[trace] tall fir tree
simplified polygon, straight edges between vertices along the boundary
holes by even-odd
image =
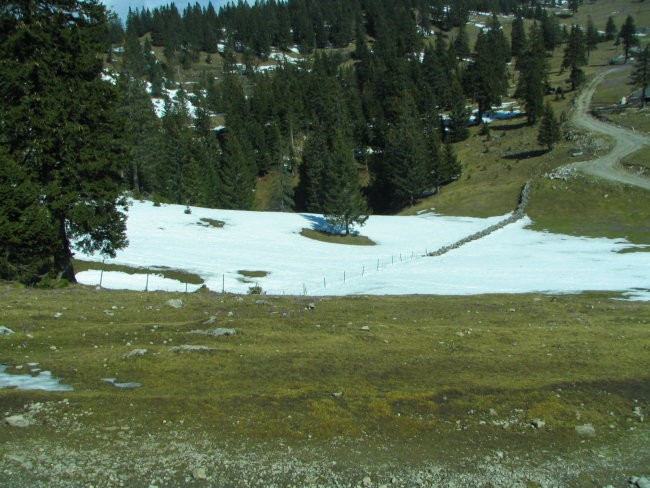
[[[617,35],[617,28],[615,24],[614,20],[612,16],[609,16],[605,27],[605,38],[607,41],[611,41],[615,39]]]
[[[619,33],[619,37],[623,45],[624,50],[625,64],[629,58],[629,53],[631,48],[639,44],[634,18],[630,15],[628,15]]]
[[[560,125],[555,115],[553,108],[549,101],[545,105],[538,132],[538,143],[543,146],[546,146],[549,151],[552,150],[555,144],[561,140],[561,134]]]
[[[519,98],[523,99],[526,112],[527,120],[528,124],[532,125],[536,123],[538,117],[543,112],[544,104],[544,94],[547,83],[548,71],[548,63],[543,43],[543,35],[535,23],[531,27],[526,48],[518,63],[518,68],[520,72],[518,85],[515,94]]]
[[[359,173],[354,159],[352,146],[340,130],[336,130],[331,141],[331,156],[327,161],[323,177],[324,183],[324,192],[323,213],[326,221],[334,232],[349,235],[354,224],[362,226],[368,218],[369,210],[366,201],[361,192],[359,181]]]
[[[72,264],[73,248],[88,252],[98,252],[111,256],[126,244],[125,221],[126,200],[120,196],[122,188],[121,173],[125,165],[125,155],[120,140],[122,123],[117,112],[118,94],[115,85],[101,79],[102,63],[98,54],[106,51],[106,19],[104,7],[93,1],[53,0],[48,2],[25,0],[0,9],[0,80],[0,149],[6,159],[21,168],[17,178],[27,188],[36,189],[37,199],[24,209],[51,240],[50,244],[31,257],[43,264],[37,267],[39,276],[9,276],[31,281],[46,276],[75,280]],[[24,206],[27,202],[11,199],[2,205]],[[9,259],[18,256],[10,252]],[[7,187],[4,179],[0,187]]]
[[[646,99],[650,94],[649,90],[650,80],[650,48],[647,44],[641,53],[640,53],[636,62],[635,67],[631,75],[631,81],[634,86],[640,88],[641,92],[641,103],[644,108],[646,105]]]

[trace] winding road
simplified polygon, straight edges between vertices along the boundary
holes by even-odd
[[[628,172],[619,163],[625,157],[650,144],[650,136],[639,133],[597,120],[589,114],[589,108],[592,96],[596,88],[608,74],[616,70],[615,68],[600,73],[591,80],[576,99],[576,106],[573,119],[575,125],[589,131],[605,134],[615,139],[615,145],[612,151],[596,160],[574,163],[568,166],[585,173],[605,179],[635,186],[650,190],[650,178]]]

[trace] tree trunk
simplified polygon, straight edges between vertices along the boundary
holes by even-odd
[[[65,218],[59,218],[58,228],[59,226],[59,240],[57,253],[54,257],[54,265],[58,280],[64,279],[72,283],[76,283],[75,275],[72,263],[72,253],[70,249],[70,244],[67,236]]]

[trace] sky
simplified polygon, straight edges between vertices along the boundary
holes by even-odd
[[[177,0],[172,2],[172,0],[99,0],[110,9],[114,11],[125,21],[129,8],[133,10],[145,8],[152,9],[172,3],[174,3],[180,12],[189,4],[193,4],[198,3],[203,6],[207,6],[210,0]],[[233,0],[212,0],[212,4],[217,11],[222,6]]]
[[[506,216],[498,216],[485,219],[441,216],[429,211],[416,216],[371,216],[360,231],[375,242],[375,246],[356,246],[319,242],[300,235],[301,229],[317,227],[323,222],[322,216],[314,214],[234,211],[192,207],[188,215],[180,205],[155,206],[150,202],[134,201],[128,212],[127,233],[130,245],[107,262],[135,267],[163,267],[185,270],[200,275],[210,290],[245,294],[254,283],[270,294],[345,295],[355,294],[390,295],[418,294],[465,295],[489,293],[565,293],[595,290],[630,292],[639,299],[650,300],[650,252],[619,252],[637,247],[622,239],[586,238],[530,230],[530,218],[524,218],[489,235],[438,257],[424,257],[430,252],[493,225]],[[185,291],[185,285],[171,280],[161,281],[153,275],[87,271],[76,274],[79,282],[96,286],[101,279],[104,288],[153,289]],[[213,228],[200,219],[215,219],[224,222],[223,228]],[[247,280],[243,271],[266,272],[266,276]],[[190,285],[187,290],[192,291],[197,287]]]

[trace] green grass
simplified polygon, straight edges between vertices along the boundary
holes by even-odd
[[[636,168],[643,168],[647,175],[650,169],[650,147],[646,147],[630,155],[623,160],[623,164],[628,167],[634,170]]]
[[[300,233],[301,236],[311,239],[323,242],[338,244],[365,246],[370,246],[375,245],[375,242],[365,236],[353,235],[337,235],[312,229],[303,228]]]
[[[163,267],[153,267],[149,268],[143,267],[134,267],[125,265],[121,265],[109,263],[103,263],[78,259],[73,259],[73,267],[76,273],[89,270],[97,270],[123,272],[129,274],[157,274],[169,279],[173,279],[185,283],[199,285],[204,283],[204,280],[197,274],[182,270]]]
[[[408,439],[443,434],[453,446],[457,419],[504,442],[515,431],[523,443],[530,436],[529,419],[539,417],[551,425],[559,441],[576,425],[575,412],[580,411],[584,422],[628,428],[633,397],[646,406],[649,402],[650,338],[646,332],[650,317],[650,303],[611,301],[616,294],[593,293],[575,296],[382,297],[314,298],[269,297],[270,306],[255,305],[255,297],[214,294],[175,294],[101,291],[77,286],[62,290],[36,290],[1,284],[2,322],[17,333],[0,339],[0,359],[12,367],[34,361],[76,389],[63,395],[0,389],[3,411],[16,411],[30,400],[69,398],[75,412],[92,410],[95,414],[82,420],[88,431],[127,422],[135,433],[146,431],[164,419],[205,433],[218,432],[221,438],[285,439],[295,441],[366,435]],[[237,328],[238,336],[216,338],[192,335],[212,315],[221,326]],[[109,376],[142,383],[142,387],[125,393],[100,380]],[[212,353],[173,353],[172,345],[199,344],[216,348]],[[149,350],[144,357],[123,359],[135,347]],[[166,305],[168,298],[181,297],[185,306],[178,310]],[[506,431],[495,421],[515,417],[511,431]]]
[[[572,235],[595,237],[626,238],[636,244],[650,244],[650,206],[640,203],[648,200],[648,192],[640,188],[581,177],[565,181],[559,180],[539,179],[535,182],[527,212],[534,222],[532,229],[545,230]]]

